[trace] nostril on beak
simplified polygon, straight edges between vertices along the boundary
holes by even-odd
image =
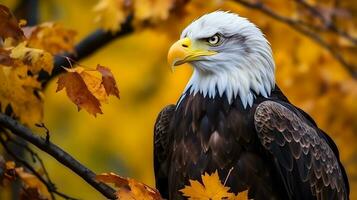
[[[182,44],[182,48],[183,47],[187,48],[189,46],[186,44]]]

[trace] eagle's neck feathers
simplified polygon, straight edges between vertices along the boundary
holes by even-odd
[[[203,68],[195,67],[190,80],[185,88],[184,93],[188,92],[193,95],[200,93],[206,98],[214,98],[218,96],[221,97],[225,94],[229,103],[232,103],[235,98],[240,98],[244,108],[251,107],[253,104],[255,98],[260,95],[266,98],[270,96],[271,92],[274,88],[275,84],[274,67],[269,65],[274,63],[272,63],[257,59],[252,61],[252,63],[244,62],[235,63],[236,67],[222,67],[221,71],[213,73],[208,71],[199,70]],[[226,64],[232,64],[231,62]]]

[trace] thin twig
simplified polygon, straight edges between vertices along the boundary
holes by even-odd
[[[40,128],[43,128],[45,130],[46,136],[46,142],[49,143],[50,139],[50,132],[48,128],[46,127],[44,123],[37,123],[34,125]]]
[[[43,183],[45,184],[47,188],[50,193],[52,198],[55,198],[52,192],[51,191],[53,190],[52,185],[48,184],[46,180],[44,180],[42,176],[28,163],[23,159],[20,157],[15,154],[17,153],[12,152],[10,148],[8,146],[5,140],[0,136],[0,142],[8,154],[14,158],[15,160],[19,162],[23,165],[33,174]]]
[[[115,190],[109,186],[96,180],[96,174],[89,169],[83,165],[69,154],[56,145],[51,142],[47,143],[45,139],[40,137],[35,134],[29,129],[15,120],[8,116],[4,114],[0,113],[0,125],[5,128],[9,129],[12,133],[34,145],[43,151],[47,153],[64,165],[70,169],[82,178],[95,189],[101,193],[106,197],[110,199],[116,199]]]
[[[318,17],[319,19],[325,27],[326,28],[330,31],[348,40],[354,44],[355,45],[357,45],[357,38],[356,38],[352,36],[347,32],[341,29],[331,20],[327,20],[317,8],[309,4],[307,1],[303,0],[295,0],[298,4],[303,6],[305,8],[314,16]]]
[[[55,188],[55,186],[51,179],[50,178],[49,174],[45,166],[43,161],[38,154],[31,149],[26,143],[21,143],[21,142],[14,139],[6,132],[3,133],[5,133],[7,137],[7,141],[12,143],[21,148],[25,149],[30,154],[32,158],[34,163],[37,162],[39,162],[43,171],[45,176],[50,184],[52,184]]]
[[[7,144],[7,142],[15,142],[7,136],[6,142],[0,135],[0,142],[8,154],[13,157],[16,161],[20,163],[34,175],[47,187],[47,189],[51,195],[52,199],[55,199],[55,196],[52,194],[55,194],[65,199],[70,200],[78,200],[78,199],[71,197],[63,193],[58,191],[55,186],[49,178],[47,172],[47,170],[45,173],[46,175],[48,180],[47,181],[30,165],[27,161],[16,155],[17,154],[13,152]],[[39,156],[29,148],[27,146],[26,150],[29,150],[37,156]],[[41,159],[39,159],[40,163],[42,164],[42,168],[45,170]]]

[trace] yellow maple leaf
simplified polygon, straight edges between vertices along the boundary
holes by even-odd
[[[101,78],[97,77],[96,74],[84,71],[83,70],[80,74],[85,83],[88,88],[89,91],[101,102],[107,103],[108,100],[108,96],[106,92],[103,84]],[[92,71],[95,72],[97,71]]]
[[[27,47],[27,42],[23,42],[12,48],[8,48],[11,50],[10,56],[11,58],[20,60],[26,65],[28,65],[28,69],[33,73],[37,73],[43,70],[49,73],[51,73],[53,68],[53,59],[52,55],[45,51],[41,49],[39,49],[31,48]]]
[[[0,112],[5,112],[7,106],[11,106],[14,115],[20,119],[20,121],[28,125],[32,125],[41,121],[43,114],[43,107],[42,93],[38,90],[41,88],[41,84],[37,81],[37,76],[28,76],[27,72],[28,70],[27,66],[26,66],[21,63],[16,62],[16,66],[10,67],[0,66],[0,107]]]
[[[195,180],[189,180],[190,184],[190,186],[186,186],[182,189],[180,190],[186,198],[187,196],[189,200],[216,200],[229,199],[235,196],[234,195],[233,193],[229,192],[230,188],[225,186],[222,184],[217,171],[210,175],[206,173],[200,177],[202,177],[202,185],[199,181]]]
[[[43,116],[43,102],[40,83],[37,79],[38,77],[38,73],[42,70],[46,71],[50,73],[53,67],[53,59],[50,54],[40,49],[35,49],[27,47],[26,42],[22,42],[14,47],[8,47],[2,50],[6,60],[5,59],[4,65],[0,65],[0,111],[3,112],[10,106],[12,111],[12,115],[19,118],[21,122],[31,126],[41,121]],[[13,42],[9,42],[11,38],[5,40],[6,45],[14,44]],[[27,74],[30,71],[32,75]],[[8,64],[10,66],[4,66]]]
[[[124,22],[128,15],[131,9],[130,1],[124,0],[101,0],[95,5],[94,10],[97,14],[95,21],[100,24],[100,25],[103,29],[115,32],[120,30],[120,25]]]

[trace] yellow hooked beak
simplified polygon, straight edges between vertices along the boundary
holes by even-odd
[[[201,48],[195,48],[191,41],[191,39],[186,37],[174,43],[170,48],[168,54],[168,62],[171,66],[173,69],[175,65],[176,66],[183,64],[190,61],[198,60],[202,56],[208,56],[216,54],[217,52]]]

